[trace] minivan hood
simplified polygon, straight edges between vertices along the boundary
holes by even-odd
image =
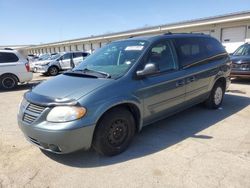
[[[246,62],[250,62],[250,56],[232,56],[230,57],[233,63],[239,62],[237,63]]]
[[[96,89],[109,83],[114,80],[110,79],[102,79],[92,78],[78,77],[66,75],[64,75],[63,74],[43,82],[36,86],[32,91],[33,92],[40,95],[46,96],[52,98],[61,99],[66,98],[78,100],[80,98],[88,94]]]

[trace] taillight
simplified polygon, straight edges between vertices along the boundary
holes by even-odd
[[[30,72],[30,67],[29,63],[25,63],[25,65],[27,72]]]

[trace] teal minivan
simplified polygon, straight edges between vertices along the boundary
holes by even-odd
[[[230,58],[221,44],[215,39],[209,36],[201,34],[173,34],[169,33],[157,36],[137,37],[110,43],[89,56],[78,66],[73,69],[40,84],[24,95],[18,114],[18,123],[26,138],[32,143],[45,150],[60,154],[73,152],[82,149],[86,150],[92,147],[99,153],[110,156],[123,152],[130,144],[136,132],[140,131],[143,127],[199,103],[203,103],[208,107],[214,109],[220,107],[225,92],[230,82],[229,77],[231,66]]]

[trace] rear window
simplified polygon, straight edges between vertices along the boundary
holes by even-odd
[[[16,62],[19,60],[17,56],[15,54],[6,52],[0,52],[0,63],[3,63]]]
[[[179,61],[182,67],[183,66],[189,65],[191,64],[198,61],[211,57],[225,52],[225,50],[221,44],[215,39],[213,38],[198,37],[196,38],[179,38],[175,39],[176,47],[176,49]]]

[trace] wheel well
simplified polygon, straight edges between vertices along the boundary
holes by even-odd
[[[222,77],[220,78],[216,81],[214,85],[218,83],[221,83],[225,92],[226,88],[226,79],[223,77]]]
[[[52,67],[54,67],[58,69],[59,70],[61,69],[56,65],[51,65],[48,69]]]
[[[19,79],[15,74],[11,73],[5,73],[1,75],[0,76],[1,79],[3,76],[9,75],[14,76],[17,80],[19,82],[21,81]]]
[[[99,122],[105,114],[109,112],[109,111],[114,109],[115,108],[124,108],[129,110],[133,116],[135,120],[136,124],[136,131],[139,132],[140,128],[140,123],[141,117],[139,109],[137,106],[131,103],[122,103],[124,104],[119,104],[115,106],[112,107],[102,114],[102,115],[99,119],[97,123],[97,126]]]

